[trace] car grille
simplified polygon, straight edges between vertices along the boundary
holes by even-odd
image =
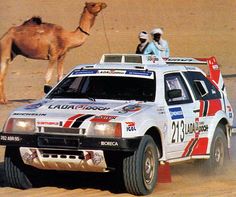
[[[68,134],[83,134],[85,133],[85,129],[73,128],[68,128],[52,127],[44,127],[44,132],[47,133],[53,133]]]
[[[57,136],[39,136],[37,140],[38,142],[38,146],[41,147],[49,148],[52,147],[62,148],[77,149],[79,148],[80,143],[79,139],[75,138],[75,140],[73,137],[69,136],[63,136],[65,137]]]

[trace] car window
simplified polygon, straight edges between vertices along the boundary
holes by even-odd
[[[204,99],[202,100],[220,99],[221,97],[221,95],[219,91],[213,83],[208,79],[200,72],[189,71],[184,73],[188,81],[194,92],[194,94],[197,100]],[[200,80],[204,86],[205,83],[205,87],[207,88],[207,94],[203,94],[202,89],[199,83]]]
[[[149,101],[153,102],[155,99],[156,86],[155,82],[155,78],[153,79],[137,77],[110,76],[99,76],[93,75],[95,76],[85,76],[69,77],[63,80],[48,96],[48,98],[77,98],[100,99],[104,99],[125,100]]]
[[[167,104],[171,105],[176,104],[192,103],[192,99],[190,95],[189,91],[183,78],[180,73],[173,73],[169,74],[166,74],[164,78],[165,82],[165,97]],[[179,90],[181,91],[181,95],[175,98],[170,98],[169,93],[170,91],[174,91],[172,90]]]

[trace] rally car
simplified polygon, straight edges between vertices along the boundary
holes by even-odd
[[[230,146],[230,140],[233,117],[233,111],[227,96],[226,91],[219,67],[214,57],[198,59],[190,58],[169,58],[164,60],[151,55],[119,54],[105,54],[98,64],[80,65],[76,67],[61,81],[54,87],[45,87],[46,96],[42,100],[17,109],[11,113],[0,135],[0,145],[6,145],[5,160],[4,164],[8,183],[13,187],[22,188],[30,188],[34,182],[34,169],[66,171],[108,172],[116,170],[122,172],[124,184],[128,192],[137,195],[145,195],[152,192],[158,181],[158,169],[162,164],[196,159],[200,161],[207,172],[215,172],[221,170],[227,157],[227,151]],[[199,67],[207,64],[209,68],[209,75],[205,74]]]

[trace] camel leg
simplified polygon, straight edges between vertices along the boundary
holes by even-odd
[[[5,97],[4,85],[4,81],[7,71],[8,63],[5,63],[1,62],[0,65],[0,104],[6,104],[7,102],[6,95]]]
[[[57,64],[57,68],[58,78],[57,77],[58,83],[63,77],[63,73],[64,69],[63,65],[65,57],[65,55],[61,56],[58,60]]]
[[[9,64],[11,60],[11,51],[12,41],[11,36],[8,36],[11,34],[10,30],[0,41],[0,104],[6,104],[7,102],[7,101],[4,89],[4,80],[7,73],[7,69]]]
[[[53,66],[56,61],[57,60],[51,59],[50,58],[49,62],[45,77],[45,83],[47,86],[50,82],[52,77],[53,71]]]

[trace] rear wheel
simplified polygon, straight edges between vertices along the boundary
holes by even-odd
[[[137,195],[146,195],[151,193],[155,187],[157,182],[158,160],[158,150],[156,145],[154,141],[151,136],[145,135],[141,141],[138,150],[135,151],[132,155],[125,158],[124,157],[123,164],[123,173],[124,183],[127,191],[132,194]]]
[[[25,164],[23,162],[21,158],[20,153],[18,148],[6,147],[5,156],[4,168],[6,177],[6,180],[10,187],[20,188],[21,189],[25,189],[32,188],[33,175],[34,176],[36,176],[36,174],[34,174],[34,170],[32,167]]]
[[[210,152],[210,158],[207,160],[202,161],[204,165],[203,168],[203,172],[208,174],[211,173],[220,173],[225,165],[228,156],[227,153],[227,141],[226,136],[224,132],[225,129],[223,125],[218,125],[215,131],[215,133],[212,142]]]

